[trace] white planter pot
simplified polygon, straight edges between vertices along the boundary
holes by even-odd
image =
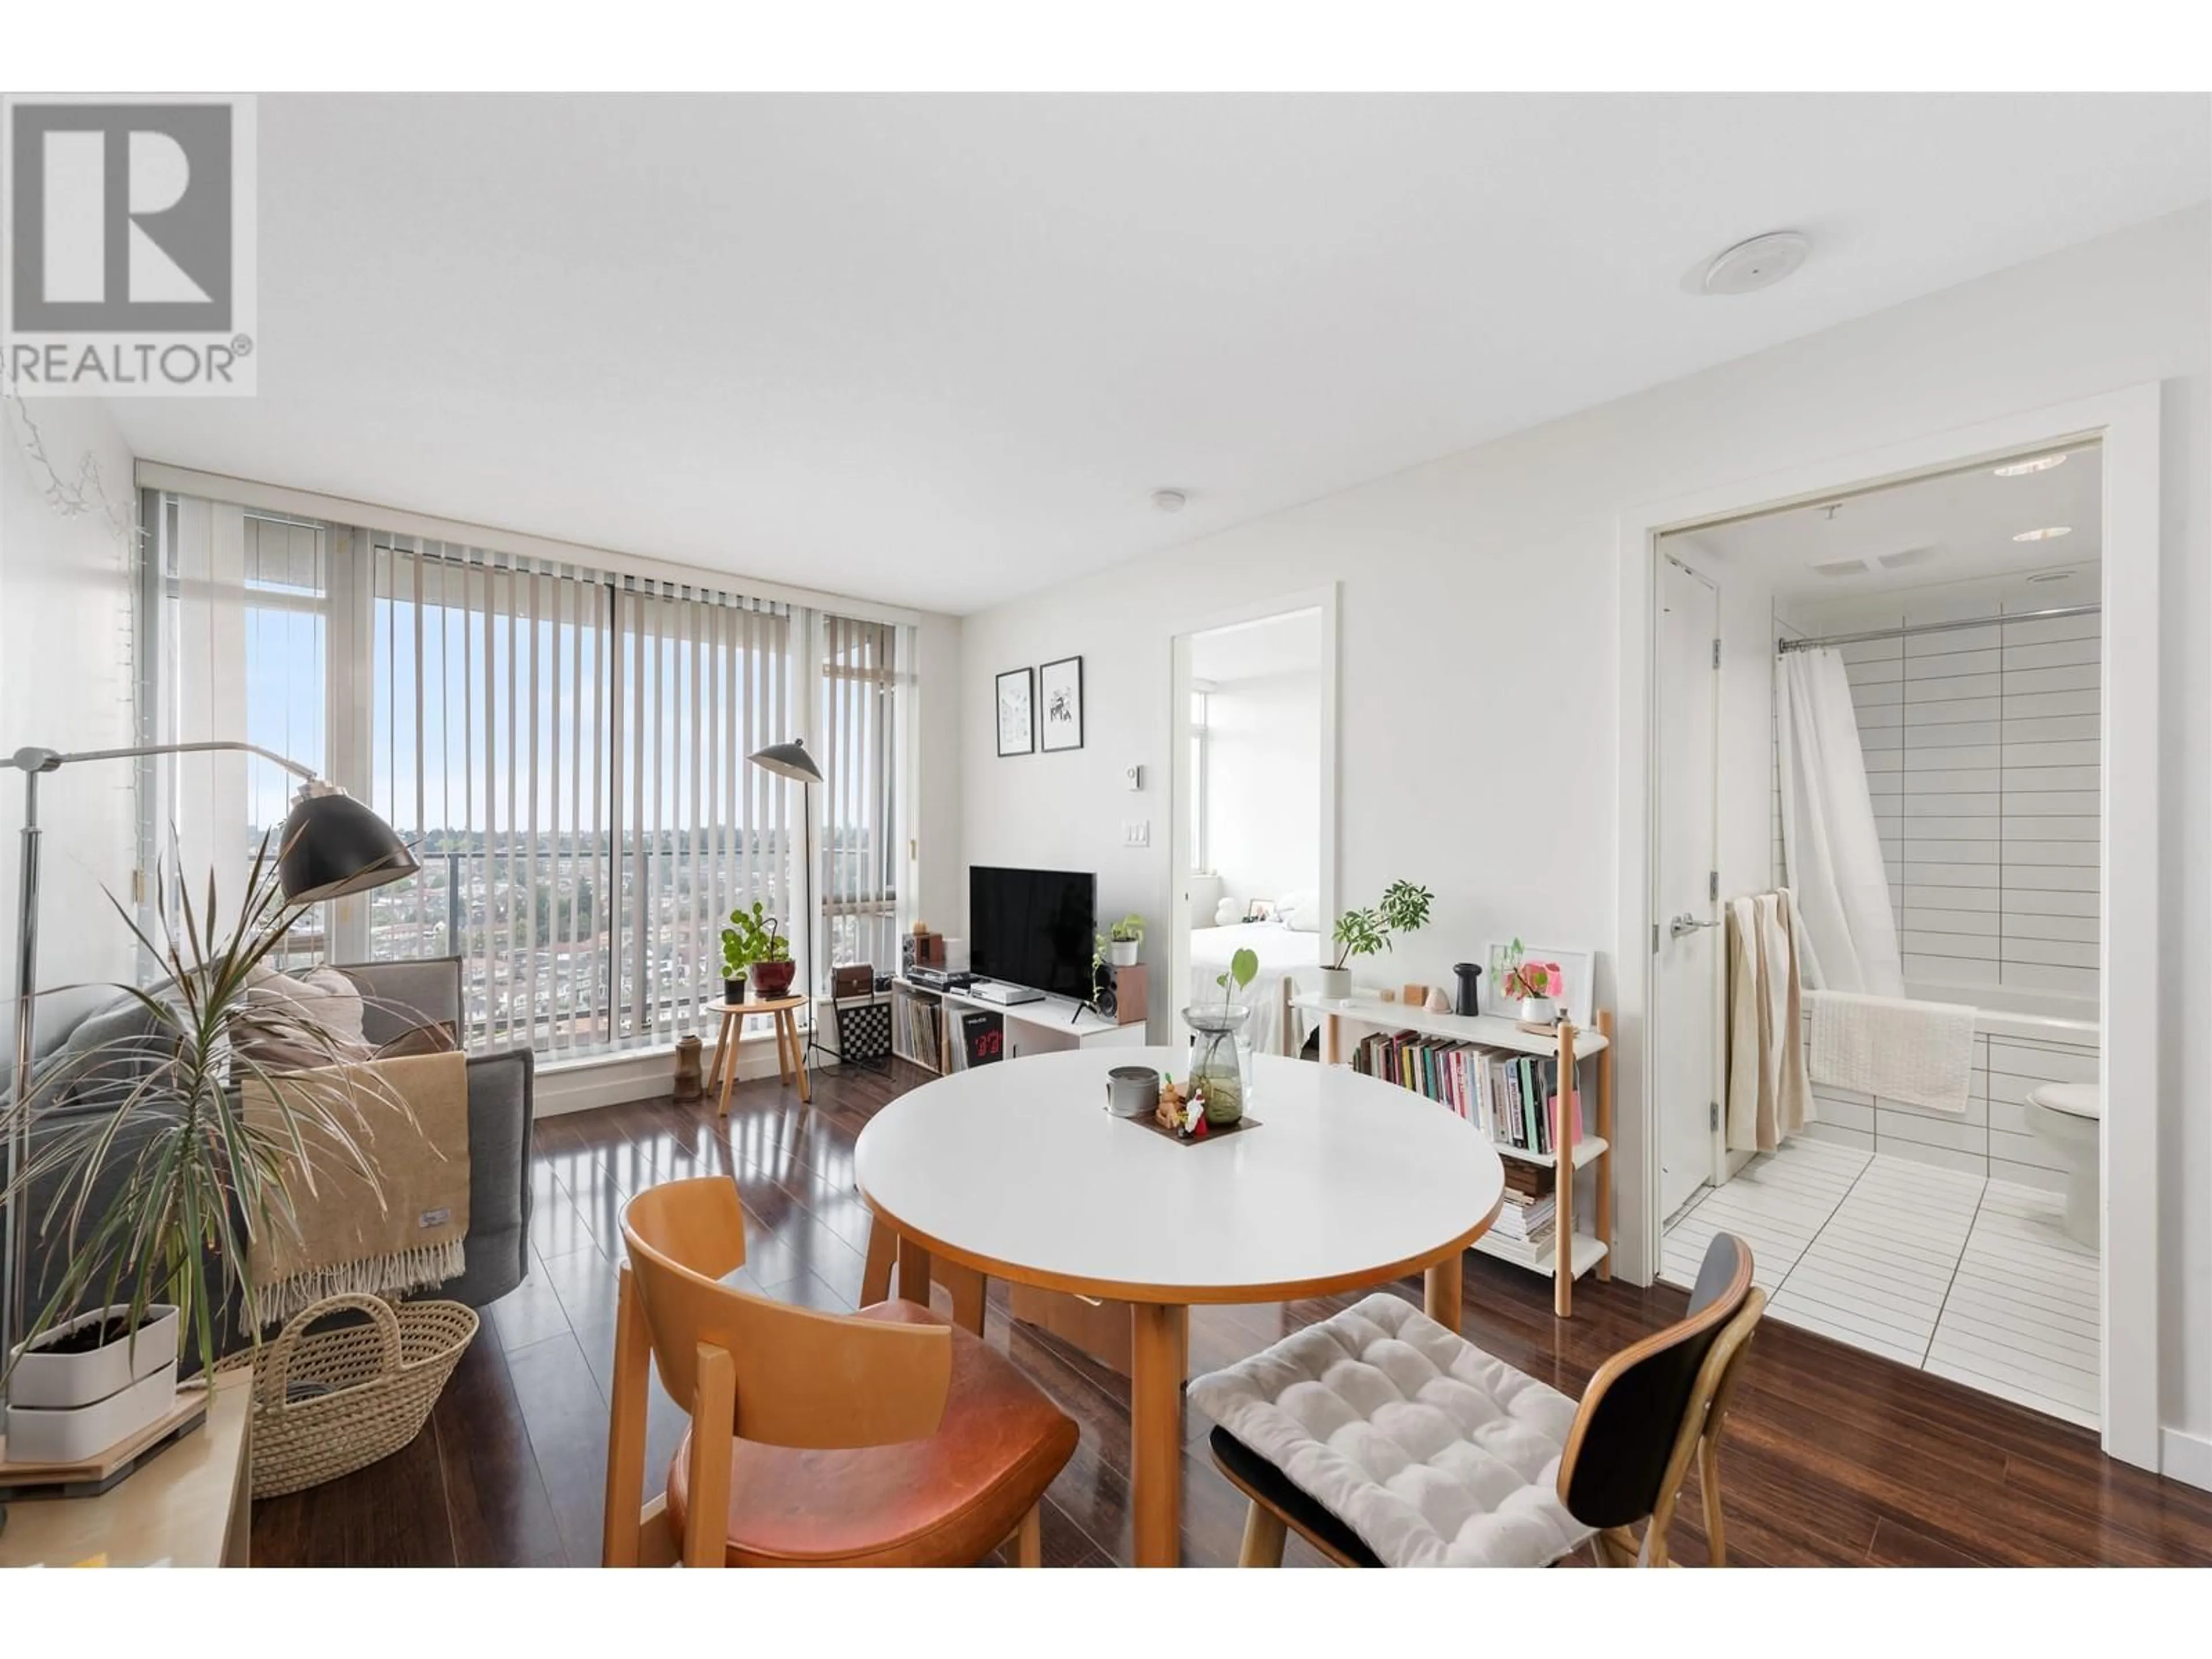
[[[178,1384],[173,1358],[166,1367],[96,1402],[68,1409],[27,1408],[11,1404],[7,1413],[7,1456],[11,1462],[72,1463],[90,1461],[156,1421],[174,1406]]]
[[[1319,969],[1321,996],[1331,1000],[1347,1000],[1352,994],[1352,974],[1349,969],[1325,967]]]
[[[178,1309],[169,1304],[151,1304],[145,1310],[146,1320],[134,1335],[84,1353],[57,1353],[40,1348],[21,1349],[7,1391],[13,1407],[65,1411],[100,1402],[165,1369],[173,1379],[179,1352]],[[112,1316],[128,1316],[128,1307],[115,1306],[90,1312],[57,1328],[50,1335],[61,1335]]]
[[[1140,941],[1109,941],[1109,960],[1112,965],[1117,967],[1128,967],[1138,965]]]
[[[1556,1007],[1553,1000],[1547,997],[1524,998],[1519,1004],[1519,1018],[1522,1022],[1533,1024],[1549,1025],[1555,1024],[1557,1018]]]

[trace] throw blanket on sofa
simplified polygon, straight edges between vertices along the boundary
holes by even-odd
[[[364,1180],[343,1148],[311,1145],[308,1172],[292,1164],[284,1175],[296,1227],[277,1217],[252,1240],[250,1267],[261,1322],[274,1325],[331,1294],[396,1294],[436,1285],[464,1272],[471,1186],[466,1060],[456,1052],[309,1070],[268,1082],[249,1079],[241,1090],[246,1115],[267,1122],[277,1113],[270,1091],[313,1091],[321,1107],[346,1126],[376,1179]]]

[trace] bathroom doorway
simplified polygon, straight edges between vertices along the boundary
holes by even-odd
[[[1652,982],[1663,1227],[1657,1276],[1686,1285],[1710,1237],[1726,1230],[1750,1242],[1776,1318],[2081,1425],[2100,1425],[2102,1388],[2100,1142],[2104,818],[2103,453],[2094,438],[2044,444],[1934,472],[1673,531],[1658,538],[1653,665],[1657,708],[1654,908],[1662,921]],[[1722,701],[1715,891],[1724,1042],[1708,1184],[1683,1203],[1677,1147],[1695,1137],[1682,1102],[1697,1079],[1669,1063],[1669,949],[1698,920],[1680,908],[1668,848],[1682,836],[1672,770],[1697,751],[1669,705],[1672,616],[1692,568],[1754,600],[1715,627]],[[1898,1075],[1881,1033],[1942,1032],[1948,1084],[1900,1080],[1891,1095],[1846,1085]],[[1881,998],[1893,1023],[1856,1027],[1864,1054],[1814,1042],[1820,992]],[[1757,903],[1786,919],[1733,927]]]

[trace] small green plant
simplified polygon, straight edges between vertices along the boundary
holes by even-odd
[[[1140,943],[1145,936],[1146,925],[1142,916],[1135,913],[1130,913],[1111,925],[1107,937],[1113,943]]]
[[[1425,887],[1401,879],[1389,884],[1376,906],[1347,911],[1338,918],[1333,933],[1336,951],[1333,969],[1345,969],[1353,957],[1377,954],[1390,948],[1395,933],[1419,931],[1428,921],[1434,896]]]
[[[780,934],[778,919],[765,915],[763,903],[757,900],[749,909],[741,906],[730,912],[729,924],[720,933],[725,977],[732,980],[742,977],[754,963],[781,963],[790,959],[788,943]]]
[[[1215,984],[1223,989],[1224,1006],[1231,1000],[1236,991],[1249,986],[1256,976],[1259,968],[1259,960],[1255,952],[1248,947],[1234,951],[1226,971],[1216,976]]]

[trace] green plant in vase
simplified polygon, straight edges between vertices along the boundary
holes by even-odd
[[[1204,1100],[1206,1122],[1211,1127],[1225,1127],[1242,1121],[1246,1081],[1240,1036],[1250,1016],[1250,1006],[1235,1001],[1236,993],[1250,985],[1260,969],[1256,952],[1242,948],[1234,953],[1226,970],[1214,980],[1224,994],[1220,1004],[1195,1004],[1183,1012],[1194,1033],[1193,1058],[1189,1068],[1189,1087]]]
[[[757,900],[749,908],[741,905],[732,911],[720,935],[726,1000],[733,1003],[744,1000],[748,972],[764,995],[775,996],[788,989],[791,973],[780,966],[791,962],[788,943],[780,935],[780,921],[766,914],[763,903]]]
[[[1416,931],[1426,925],[1434,897],[1429,889],[1401,878],[1389,884],[1376,906],[1348,910],[1339,916],[1333,929],[1334,958],[1321,969],[1322,995],[1340,1000],[1351,994],[1351,963],[1354,957],[1378,954],[1391,948],[1394,933]]]

